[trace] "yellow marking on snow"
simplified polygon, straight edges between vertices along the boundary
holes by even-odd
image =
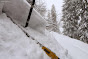
[[[47,48],[43,46],[42,48],[46,53],[50,58],[51,56],[51,59],[59,59],[56,55],[56,54],[52,52],[52,51]]]

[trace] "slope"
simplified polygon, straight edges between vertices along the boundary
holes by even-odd
[[[68,50],[68,54],[70,54],[71,55],[73,59],[88,59],[88,44],[87,44],[75,39],[73,39],[63,35],[55,33],[56,32],[51,32],[55,38],[61,45],[63,47]]]
[[[1,14],[0,17],[0,59],[7,59],[5,58],[10,59],[50,59],[41,48],[38,44],[36,44],[37,42],[33,40],[32,39],[27,37],[24,33],[23,31],[22,33],[22,30],[10,20],[11,19],[7,17],[6,14]],[[47,33],[47,36],[46,36],[43,35],[34,30],[30,28],[30,32],[29,30],[31,36],[32,36],[41,43],[45,46],[49,48],[54,52],[55,52],[58,57],[59,55],[61,59],[70,59],[68,53],[66,56],[66,50],[57,43],[51,35],[51,38],[49,32],[45,32]],[[50,36],[51,40],[49,39]],[[37,36],[34,35],[37,34]],[[49,37],[47,38],[45,37]],[[34,33],[36,34],[33,34]]]
[[[4,57],[9,55],[9,59],[12,59],[12,57],[16,59],[18,58],[21,59],[21,57],[25,58],[24,55],[26,54],[27,58],[32,59],[49,59],[49,58],[36,43],[36,41],[34,41],[30,38],[27,38],[27,37],[18,26],[11,21],[12,20],[19,24],[20,25],[25,25],[26,18],[27,18],[30,7],[30,5],[25,1],[27,0],[4,0],[9,2],[8,3],[4,3],[3,8],[3,12],[6,13],[7,16],[4,15],[6,14],[2,15],[1,16],[0,20],[1,24],[1,27],[0,25],[1,29],[0,31],[1,35],[0,34],[1,38],[0,40],[1,40],[2,42],[4,37],[4,41],[5,40],[7,40],[7,43],[6,42],[6,41],[4,42],[6,43],[5,48],[2,48],[1,52],[3,49],[7,49],[4,51],[2,52],[1,57],[2,57],[2,59],[4,58],[4,59],[7,57]],[[27,28],[25,28],[25,30],[30,36],[34,38],[39,42],[48,48],[52,51],[59,57],[62,59],[71,59],[70,55],[67,52],[63,47],[59,44],[58,43],[49,33],[50,32],[45,31],[45,26],[46,22],[45,21],[41,16],[36,10],[33,10],[33,13],[30,21],[29,22],[29,27]],[[3,47],[5,47],[3,46],[4,44],[4,43],[2,44],[1,42],[2,46]],[[9,43],[9,47],[7,47],[6,45],[8,45]],[[6,50],[6,54],[7,55],[3,54],[5,53]],[[10,42],[12,43],[10,45],[9,41]],[[8,18],[9,16],[10,18],[10,19]],[[10,41],[11,39],[13,41]],[[4,33],[3,35],[1,34]],[[3,58],[2,56],[3,55],[5,56],[3,56]],[[22,52],[21,50],[22,48]],[[26,52],[25,51],[26,48]],[[34,42],[31,42],[32,41]]]

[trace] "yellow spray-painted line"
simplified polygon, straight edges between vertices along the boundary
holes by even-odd
[[[61,59],[57,56],[56,55],[56,54],[46,47],[42,45],[42,44],[37,41],[37,45],[38,43],[42,48],[43,51],[50,57],[52,58],[50,59]]]
[[[57,57],[55,53],[54,53],[49,49],[43,46],[42,47],[42,48],[49,57],[51,57],[51,59],[61,59]]]

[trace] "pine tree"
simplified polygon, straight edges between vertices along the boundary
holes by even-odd
[[[41,4],[37,4],[35,7],[35,8],[44,18],[46,11],[46,7],[44,3],[39,3]]]
[[[51,14],[50,10],[48,10],[47,19],[47,23],[48,23],[46,27],[47,30],[51,31],[53,27],[52,26],[53,22],[51,18]]]
[[[65,0],[64,2],[65,4],[63,6],[63,16],[62,20],[64,23],[64,27],[63,25],[64,30],[64,34],[73,38],[75,38],[83,41],[87,43],[88,43],[88,0],[79,0],[75,1],[69,0]]]
[[[35,8],[41,15],[41,16],[45,17],[46,11],[46,6],[44,1],[42,0],[36,0]]]
[[[80,0],[80,4],[81,2],[80,6],[81,10],[80,13],[80,17],[81,19],[79,25],[79,30],[80,40],[84,41],[84,42],[88,43],[88,4],[87,0]]]
[[[53,22],[51,17],[51,13],[49,9],[48,11],[47,20],[49,24],[52,24]]]
[[[51,15],[53,22],[54,24],[56,21],[56,12],[54,4],[53,6],[52,4]]]
[[[56,22],[57,17],[56,10],[54,5],[52,5],[51,12],[51,19],[53,23],[52,24],[52,30],[59,33],[59,30],[57,24],[57,20]]]
[[[73,2],[70,0],[65,0],[64,2],[63,9],[63,13],[62,20],[64,23],[64,27],[63,25],[64,31],[63,33],[68,36],[72,38],[74,38],[79,39],[78,32],[78,23],[79,17],[77,13],[78,13],[77,6],[78,3],[74,2]]]
[[[47,16],[48,20],[51,19],[51,15],[50,11],[48,11],[48,15]]]

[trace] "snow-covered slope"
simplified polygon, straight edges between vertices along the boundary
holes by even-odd
[[[48,48],[52,51],[59,57],[62,59],[71,59],[71,56],[66,52],[68,51],[64,49],[54,38],[46,29],[46,33],[44,34],[41,33],[36,31],[36,30],[33,29],[29,27],[27,29],[26,27],[26,32],[32,37],[35,39],[35,43],[37,41]]]
[[[39,46],[40,45],[37,45],[35,41],[34,41],[30,38],[27,37],[17,25],[13,24],[9,18],[4,14],[0,15],[0,59],[50,59],[45,53]]]
[[[5,14],[0,15],[0,47],[1,45],[0,50],[1,48],[0,53],[0,59],[7,59],[5,58],[10,59],[50,59],[41,48],[37,43],[36,45],[36,41],[32,41],[32,39],[27,37],[18,26],[14,24],[11,20],[15,21],[16,23],[21,25],[25,25],[26,20],[25,22],[26,18],[27,19],[28,12],[30,8],[30,5],[25,1],[27,0],[4,0],[7,2],[4,2],[3,11]],[[45,33],[45,26],[46,22],[45,21],[39,14],[36,10],[33,10],[33,15],[32,13],[31,20],[29,22],[29,27],[25,28],[26,32],[32,37],[36,39],[34,40],[36,40],[48,48],[53,52],[59,57],[61,58],[59,59],[71,59],[70,55],[68,54],[67,50],[66,50],[53,38],[54,37],[50,35],[49,32],[46,31]]]
[[[1,15],[0,16],[0,59],[7,59],[5,58],[10,59],[50,59],[41,48],[38,44],[36,44],[37,42],[32,40],[32,39],[27,37],[21,29],[16,25],[4,14],[3,14]],[[27,28],[28,33],[30,33],[31,36],[34,37],[34,38],[45,46],[52,50],[56,55],[62,59],[71,59],[70,55],[68,55],[67,51],[61,47],[61,46],[57,41],[56,42],[52,36],[50,36],[49,32],[45,32],[47,33],[45,35],[38,32],[32,29],[33,28]],[[28,29],[30,29],[30,31],[28,31]]]
[[[68,54],[70,54],[71,55],[73,59],[88,59],[88,44],[82,42],[78,40],[70,38],[66,36],[60,34],[54,33],[56,32],[51,32],[55,38],[59,43],[60,45],[61,43],[61,46],[68,50]]]

